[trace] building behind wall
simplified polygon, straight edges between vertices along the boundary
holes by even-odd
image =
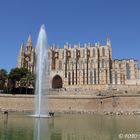
[[[84,47],[79,44],[72,46],[70,44],[66,43],[63,48],[58,48],[54,45],[49,48],[48,53],[48,65],[49,69],[48,70],[50,77],[51,88],[65,88],[80,87],[84,87],[87,85],[91,87],[93,87],[105,85],[140,85],[140,71],[138,67],[138,61],[134,59],[127,59],[117,60],[119,59],[113,60],[112,58],[112,54],[111,41],[107,38],[106,44],[102,46],[99,42],[94,45],[90,44],[84,44]],[[29,36],[25,50],[24,48],[24,44],[22,43],[19,54],[18,61],[18,67],[24,67],[28,68],[31,72],[34,72],[35,66],[35,50],[32,46],[32,43],[31,36]]]

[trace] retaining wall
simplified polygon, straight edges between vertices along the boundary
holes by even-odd
[[[140,111],[140,95],[121,95],[101,97],[96,97],[89,95],[64,95],[50,95],[49,98],[49,109],[50,111],[59,112],[98,112],[98,113],[106,111],[109,112],[115,112],[119,111],[123,112],[128,111],[128,112],[135,111]],[[33,111],[34,109],[34,96],[28,95],[0,95],[0,110],[2,111],[6,110],[13,111]]]

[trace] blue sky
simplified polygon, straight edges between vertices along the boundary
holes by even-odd
[[[113,58],[123,59],[124,58],[134,58],[140,60],[140,0],[1,0],[0,3],[0,68],[5,68],[8,72],[11,68],[16,67],[18,54],[22,40],[26,43],[29,34],[32,34],[33,44],[35,46],[39,30],[41,25],[45,23],[48,39],[48,43],[51,44],[55,43],[62,47],[65,42],[73,43],[72,44],[80,42],[82,44],[90,42],[93,43],[100,41],[102,45],[106,43],[106,38],[109,36],[112,42]]]

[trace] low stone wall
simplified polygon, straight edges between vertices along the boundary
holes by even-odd
[[[71,112],[88,113],[92,113],[115,112],[140,112],[140,95],[120,95],[101,97],[97,97],[89,95],[49,95],[49,110],[51,111],[65,113]],[[6,110],[13,111],[33,111],[34,109],[34,96],[28,95],[0,95],[0,110],[2,111]]]
[[[112,112],[139,112],[140,110],[140,96],[138,95],[123,95],[119,96],[115,95],[117,96],[102,97],[98,97],[82,96],[68,97],[70,98],[64,97],[57,97],[55,98],[53,97],[49,99],[50,104],[50,108],[52,111],[63,112],[85,112],[89,113],[93,112],[95,113]]]
[[[0,97],[0,111],[6,110],[13,111],[33,111],[34,109],[34,96],[24,95],[15,95],[5,94],[1,94]]]

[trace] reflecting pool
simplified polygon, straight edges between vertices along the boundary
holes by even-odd
[[[111,140],[130,139],[128,140],[136,139],[134,140],[140,139],[140,116],[116,116],[94,115],[72,115],[68,114],[66,115],[60,114],[62,115],[57,115],[53,118],[40,118],[40,119],[27,116],[27,114],[13,113],[9,113],[8,117],[4,114],[0,113],[0,140]],[[129,135],[131,134],[136,134],[134,135]],[[130,138],[133,137],[135,138]]]

